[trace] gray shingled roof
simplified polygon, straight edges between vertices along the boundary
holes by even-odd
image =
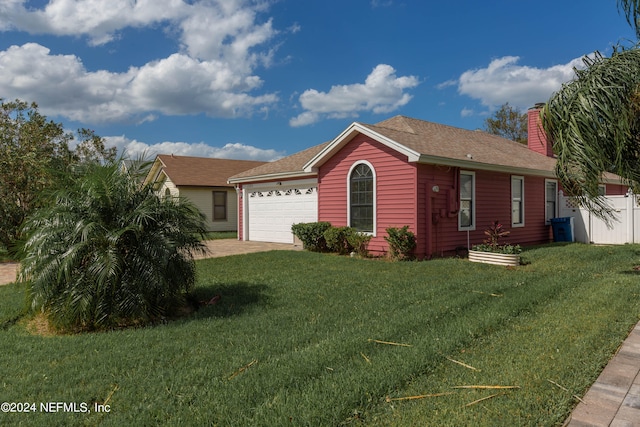
[[[553,172],[557,160],[531,150],[525,145],[494,135],[479,130],[473,131],[401,116],[397,116],[376,124],[363,126],[400,144],[420,154],[421,158],[420,162],[429,163],[435,163],[440,159],[446,159],[454,163],[464,163],[470,167],[486,169],[494,166],[545,172]]]
[[[291,176],[315,176],[317,173],[305,173],[303,169],[304,165],[312,158],[316,155],[325,147],[330,143],[325,141],[325,143],[314,146],[289,156],[283,158],[254,168],[237,174],[228,179],[230,183],[243,182],[250,178],[253,180],[268,179],[276,179]]]
[[[373,125],[359,123],[355,124],[369,130],[395,142],[420,155],[420,162],[438,164],[454,164],[477,169],[528,170],[535,174],[552,175],[556,163],[554,159],[528,149],[525,145],[478,130],[473,131],[402,116],[396,116]],[[331,148],[333,140],[310,148],[279,160],[242,172],[230,178],[230,182],[240,182],[299,176],[316,176],[315,172],[304,172],[304,166],[312,160],[320,164],[324,163],[322,150]]]
[[[158,155],[157,158],[163,165],[162,169],[165,173],[176,186],[204,186],[208,187],[229,186],[227,181],[229,177],[243,171],[265,164],[265,162],[258,161],[206,158],[185,156],[163,155]]]

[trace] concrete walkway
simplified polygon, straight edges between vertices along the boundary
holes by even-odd
[[[640,323],[638,323],[613,358],[607,365],[593,385],[575,409],[565,424],[569,427],[640,427]]]
[[[16,280],[16,276],[19,263],[11,262],[4,262],[0,264],[0,285],[3,285],[14,282]]]

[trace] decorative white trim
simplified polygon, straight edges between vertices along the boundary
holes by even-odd
[[[510,180],[511,186],[510,184],[511,194],[511,225],[513,228],[524,227],[525,225],[525,180],[524,176],[512,175]],[[513,223],[513,207],[514,197],[513,193],[514,187],[514,180],[520,181],[521,185],[521,201],[520,199],[521,207],[521,222],[517,223]]]
[[[329,158],[330,158],[358,134],[363,134],[392,149],[407,156],[409,162],[417,162],[420,157],[419,153],[397,142],[378,133],[359,123],[354,122],[337,137],[333,140],[309,161],[303,166],[303,170],[308,173],[316,171],[318,167],[322,165]]]
[[[276,197],[296,195],[307,195],[312,194],[317,191],[317,186],[312,187],[304,188],[289,188],[285,190],[259,190],[257,189],[249,193],[249,198],[262,197]]]
[[[264,189],[272,189],[275,187],[282,187],[278,190],[283,191],[289,188],[294,188],[296,187],[301,188],[305,188],[313,186],[317,186],[318,182],[317,178],[312,178],[308,179],[304,179],[285,181],[276,181],[253,183],[244,184],[243,187],[251,191],[260,191]]]
[[[554,179],[545,179],[544,188],[544,205],[545,225],[551,225],[550,218],[547,218],[547,201],[548,203],[547,194],[547,184],[551,183],[555,184],[555,210],[553,218],[558,218],[559,212],[558,181]]]
[[[347,212],[347,223],[350,227],[351,221],[351,194],[350,183],[351,175],[353,171],[358,165],[363,164],[367,165],[371,169],[373,178],[373,232],[366,232],[366,234],[369,234],[375,237],[377,233],[377,178],[376,171],[374,167],[369,161],[365,160],[356,160],[351,166],[349,170],[346,178],[347,200],[347,204],[346,208]]]
[[[474,231],[476,228],[476,190],[476,175],[475,171],[465,170],[459,170],[460,177],[466,175],[472,176],[472,196],[471,203],[472,207],[471,214],[471,226],[461,226],[461,220],[460,213],[458,213],[458,231]],[[460,186],[461,179],[458,180]],[[461,208],[461,200],[457,200],[459,201]]]

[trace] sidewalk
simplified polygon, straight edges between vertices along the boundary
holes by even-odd
[[[14,262],[4,262],[0,264],[0,285],[11,283],[15,281],[18,267],[19,264]]]
[[[640,321],[631,332],[617,353],[604,369],[601,374],[565,423],[566,427],[597,427],[601,426],[622,427],[640,427]]]

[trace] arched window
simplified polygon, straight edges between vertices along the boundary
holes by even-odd
[[[164,198],[166,199],[171,197],[171,192],[169,188],[165,188]]]
[[[351,171],[349,178],[349,198],[350,220],[350,226],[361,232],[374,232],[375,202],[374,174],[370,165],[363,163],[358,163]]]

